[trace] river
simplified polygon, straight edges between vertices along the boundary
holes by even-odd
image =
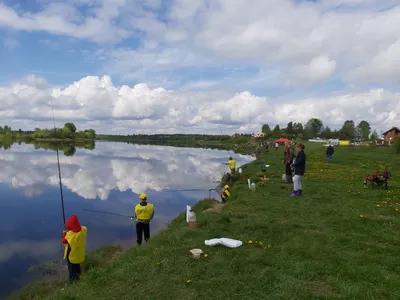
[[[227,169],[223,164],[230,154],[226,151],[206,149],[141,145],[107,142],[97,142],[93,150],[77,148],[75,153],[64,154],[60,151],[60,159],[66,215],[77,214],[82,224],[88,226],[88,252],[102,245],[113,244],[133,245],[136,238],[133,221],[127,217],[90,212],[85,210],[95,210],[133,216],[133,208],[138,202],[138,193],[147,192],[149,202],[155,204],[155,218],[151,225],[152,233],[163,228],[189,205],[193,205],[200,199],[208,197],[208,190],[216,186],[216,182]],[[55,150],[43,149],[27,144],[14,144],[8,150],[0,149],[1,170],[0,177],[1,198],[0,203],[0,295],[1,299],[31,278],[27,271],[31,267],[60,258],[60,239],[63,226],[57,168],[56,154]],[[250,161],[251,157],[234,154],[239,166]],[[203,191],[175,191],[182,189],[206,189]]]

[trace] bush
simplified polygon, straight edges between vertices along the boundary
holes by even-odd
[[[400,154],[400,139],[397,139],[396,143],[395,144],[395,150],[397,154]]]

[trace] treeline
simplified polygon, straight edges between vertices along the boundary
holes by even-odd
[[[148,135],[144,134],[128,135],[100,135],[96,135],[98,140],[118,141],[133,142],[137,141],[140,142],[147,142],[145,141],[154,142],[166,142],[189,143],[187,144],[194,143],[199,141],[203,141],[218,142],[231,141],[232,137],[228,135],[216,135],[194,134],[160,134]],[[238,138],[242,137],[249,137],[252,135],[249,134],[245,135],[239,135]],[[247,140],[246,138],[243,140]]]
[[[89,150],[95,150],[95,140],[82,140],[71,142],[59,142],[57,143],[49,141],[49,142],[30,140],[32,141],[15,141],[11,139],[4,139],[0,141],[0,149],[6,150],[11,148],[13,144],[17,144],[21,145],[22,143],[27,144],[32,144],[34,147],[34,149],[57,150],[63,152],[65,156],[73,156],[75,153],[77,148],[81,148]]]
[[[94,140],[96,137],[96,132],[94,129],[90,129],[79,131],[77,131],[75,124],[71,123],[65,123],[64,128],[46,129],[35,128],[34,132],[32,134],[33,139],[90,139]]]
[[[272,130],[268,124],[264,124],[261,129],[266,138],[272,137],[275,138],[283,137],[293,139],[309,139],[316,138],[331,139],[354,140],[364,141],[365,140],[375,140],[379,137],[376,131],[371,132],[371,127],[368,121],[363,120],[357,124],[351,120],[346,120],[340,129],[332,129],[328,126],[324,126],[323,122],[317,118],[312,118],[305,124],[293,122],[289,122],[285,128],[281,128],[277,124]]]
[[[36,127],[34,131],[12,130],[12,128],[6,125],[4,127],[0,126],[0,136],[4,138],[19,139],[50,139],[73,140],[77,139],[94,140],[96,137],[96,132],[94,129],[90,129],[78,131],[74,123],[65,123],[64,128],[42,129]]]

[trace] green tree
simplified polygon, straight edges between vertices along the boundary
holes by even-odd
[[[266,135],[267,135],[267,136],[271,134],[271,130],[269,125],[268,124],[264,124],[262,127],[261,131]]]
[[[378,138],[378,135],[375,129],[371,134],[369,138],[370,138],[370,139],[373,143],[377,143],[376,142]]]
[[[371,128],[369,122],[363,120],[357,125],[357,129],[363,140],[368,140],[371,132]]]
[[[330,127],[326,126],[327,127],[324,127],[321,133],[321,137],[325,139],[329,139],[332,138],[332,129],[331,131]]]
[[[397,139],[395,145],[395,150],[397,154],[400,154],[400,139]]]
[[[281,130],[279,125],[276,125],[275,128],[274,128],[272,133],[273,137],[280,137],[281,133]]]
[[[362,128],[361,128],[357,126],[356,128],[355,126],[354,137],[355,138],[358,140],[366,140],[363,137],[363,132]]]
[[[69,132],[74,133],[75,133],[77,129],[75,125],[73,123],[67,122],[69,123],[65,123],[64,128],[68,130]]]
[[[340,131],[340,138],[345,139],[353,139],[355,136],[355,126],[354,121],[350,120],[346,120],[343,125]]]
[[[320,136],[321,133],[323,128],[323,123],[320,119],[316,118],[311,118],[307,123],[305,127],[306,132],[308,137],[313,138]]]
[[[301,123],[294,123],[293,125],[293,129],[292,129],[294,134],[300,134],[300,133],[302,134],[304,129],[303,126],[303,124]]]
[[[289,135],[294,133],[293,130],[293,122],[289,122],[287,125],[286,130],[285,130],[288,135],[289,133]]]

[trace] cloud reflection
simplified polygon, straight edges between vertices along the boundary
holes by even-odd
[[[143,191],[161,191],[167,189],[207,189],[212,188],[212,181],[219,178],[227,169],[222,163],[226,161],[229,155],[226,151],[222,151],[207,149],[141,145],[129,145],[122,143],[111,143],[101,142],[96,145],[96,150],[87,150],[79,149],[74,156],[60,156],[63,185],[81,197],[88,199],[96,199],[107,200],[111,191],[116,190],[121,192],[130,191],[137,194]],[[40,195],[47,186],[58,186],[58,177],[55,151],[38,151],[29,145],[15,145],[12,149],[0,152],[0,160],[4,169],[0,176],[0,183],[4,183],[14,188],[22,190],[25,196]],[[239,165],[247,162],[251,159],[246,156],[235,155]]]

